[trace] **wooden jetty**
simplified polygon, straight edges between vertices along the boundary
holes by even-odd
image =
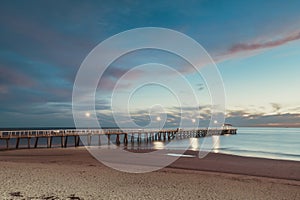
[[[116,137],[115,138],[115,144],[120,145],[122,141],[125,146],[130,142],[132,143],[136,142],[140,143],[144,140],[145,142],[160,141],[168,141],[175,138],[180,139],[196,137],[205,137],[211,135],[236,134],[237,130],[236,128],[228,127],[224,127],[220,129],[209,129],[205,128],[195,129],[162,129],[158,130],[150,129],[129,129],[125,130],[117,129],[69,129],[47,130],[18,130],[0,131],[0,140],[6,140],[6,148],[9,149],[10,147],[10,140],[13,139],[15,140],[15,144],[13,148],[18,149],[20,144],[20,140],[27,140],[27,148],[32,148],[31,142],[32,138],[34,140],[34,144],[33,148],[37,148],[38,146],[39,139],[43,138],[47,138],[47,147],[50,148],[52,147],[52,142],[54,137],[59,137],[61,142],[61,147],[64,148],[68,146],[68,137],[74,137],[74,146],[76,147],[80,145],[80,140],[84,139],[86,145],[91,145],[92,137],[98,137],[98,144],[96,145],[101,145],[101,137],[106,136],[105,142],[110,145],[112,136]]]

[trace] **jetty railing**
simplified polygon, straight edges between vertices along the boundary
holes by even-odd
[[[223,127],[223,128],[215,128],[207,129],[209,128],[187,129],[124,129],[68,129],[46,130],[14,130],[0,131],[0,140],[6,140],[6,148],[9,149],[9,144],[10,139],[15,139],[15,149],[19,148],[20,139],[27,139],[28,143],[28,148],[31,148],[31,139],[34,139],[34,148],[38,147],[39,138],[47,138],[47,147],[50,148],[52,147],[52,141],[54,137],[61,137],[61,147],[67,147],[68,141],[68,137],[74,137],[74,146],[76,147],[80,145],[80,136],[82,141],[83,137],[87,138],[85,141],[87,145],[91,145],[91,140],[93,136],[98,136],[98,145],[101,145],[101,136],[107,136],[107,144],[111,144],[111,136],[114,135],[115,137],[115,144],[120,145],[122,141],[126,146],[130,140],[131,143],[138,142],[139,144],[143,140],[147,142],[156,141],[164,141],[174,139],[181,139],[195,137],[204,137],[213,135],[236,134],[237,130],[236,128]]]

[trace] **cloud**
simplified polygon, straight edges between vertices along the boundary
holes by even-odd
[[[228,111],[227,114],[226,122],[233,124],[235,126],[253,126],[284,127],[300,127],[300,113],[281,113],[283,114],[278,113],[274,114],[264,113],[252,113],[249,111],[241,110],[238,110],[234,111]],[[276,104],[274,105],[276,109],[280,109],[281,107]]]
[[[300,32],[299,30],[297,31],[291,31],[287,33],[277,32],[274,37],[274,35],[269,37],[266,37],[262,35],[250,39],[250,42],[246,43],[247,42],[241,43],[233,43],[226,48],[223,49],[223,53],[222,51],[216,52],[212,52],[211,55],[215,63],[221,63],[228,60],[239,59],[243,59],[251,57],[262,53],[273,48],[275,48],[300,39]],[[200,64],[200,66],[204,66],[208,64],[206,63],[202,63],[204,64]],[[269,40],[269,39],[271,38],[275,38],[277,39]]]
[[[3,94],[7,93],[8,91],[8,87],[3,85],[0,85],[0,93]]]
[[[118,81],[123,76],[123,77],[122,81],[118,83],[118,87],[116,89],[118,90],[127,89],[131,87],[132,85],[132,81],[136,80],[143,77],[143,76],[147,75],[144,71],[136,69],[134,70],[129,71],[130,69],[123,68],[114,66],[109,66],[102,76],[99,82],[98,86],[98,90],[104,91],[107,92],[111,92],[115,87]]]
[[[205,89],[205,85],[203,83],[198,83],[200,84],[197,84],[199,92],[200,91],[201,91]]]
[[[259,43],[241,43],[233,45],[229,50],[230,53],[234,53],[244,51],[250,51],[267,48],[273,48],[287,43],[292,41],[300,39],[300,31],[299,31],[295,33],[290,33],[287,35],[286,35],[279,39],[270,41],[263,41]]]
[[[37,84],[32,78],[21,72],[15,69],[6,67],[2,65],[0,65],[0,84],[3,88],[6,86],[11,86],[9,85],[24,87],[32,87],[36,85]]]
[[[278,112],[281,108],[281,105],[277,103],[271,103],[271,105],[274,110],[274,112]]]
[[[259,117],[258,120],[255,125],[258,126],[266,126],[285,127],[300,127],[300,114],[296,114],[284,113],[286,114],[281,114],[267,115]]]
[[[126,74],[125,78],[129,79],[127,80],[135,79],[139,77],[143,74],[145,74],[144,71],[137,69],[136,69],[129,71],[130,69],[125,68],[121,68],[121,66],[117,67],[115,66],[112,66],[108,67],[103,76],[113,78],[111,79],[117,80],[121,77],[125,75]],[[131,73],[128,73],[129,72]]]

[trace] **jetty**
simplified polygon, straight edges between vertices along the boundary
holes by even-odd
[[[223,126],[222,128],[208,129],[209,128],[187,129],[125,129],[127,130],[119,129],[68,129],[46,130],[6,130],[0,131],[0,140],[6,140],[6,149],[14,148],[18,149],[20,145],[20,140],[27,140],[27,148],[37,148],[39,145],[39,140],[44,138],[46,138],[47,148],[51,148],[52,144],[53,138],[57,137],[60,138],[62,148],[66,148],[68,145],[68,138],[74,137],[74,146],[76,147],[80,145],[80,141],[89,146],[92,145],[100,145],[102,140],[109,145],[113,142],[117,145],[123,144],[126,145],[129,143],[141,143],[142,141],[146,142],[159,141],[168,141],[174,139],[197,138],[210,136],[213,135],[237,134],[237,129],[230,126]],[[11,147],[10,140],[14,140],[15,144]],[[97,144],[93,143],[91,141],[95,141],[95,137],[97,137]],[[32,140],[34,140],[34,144],[32,146]]]

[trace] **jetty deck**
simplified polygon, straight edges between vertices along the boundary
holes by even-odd
[[[124,143],[126,146],[129,142],[133,143],[136,142],[140,143],[143,141],[147,142],[158,141],[167,141],[171,140],[175,138],[179,139],[190,138],[196,138],[205,137],[213,135],[236,134],[238,129],[225,127],[220,129],[209,129],[205,128],[193,129],[131,129],[124,130],[120,129],[68,129],[46,130],[14,130],[0,131],[0,140],[5,140],[7,149],[11,148],[10,145],[10,141],[11,139],[15,140],[15,144],[13,148],[19,149],[20,141],[26,139],[28,148],[32,148],[31,140],[34,140],[33,148],[37,148],[39,143],[39,139],[43,138],[47,138],[47,147],[50,148],[52,147],[52,141],[54,137],[59,137],[61,141],[61,147],[64,148],[68,146],[68,137],[74,137],[74,146],[76,147],[80,145],[80,141],[84,142],[84,144],[90,146],[92,141],[92,137],[98,137],[98,144],[96,145],[101,145],[101,140],[106,135],[105,142],[110,145],[112,141],[113,142],[117,145]],[[111,139],[114,135],[114,141]]]

